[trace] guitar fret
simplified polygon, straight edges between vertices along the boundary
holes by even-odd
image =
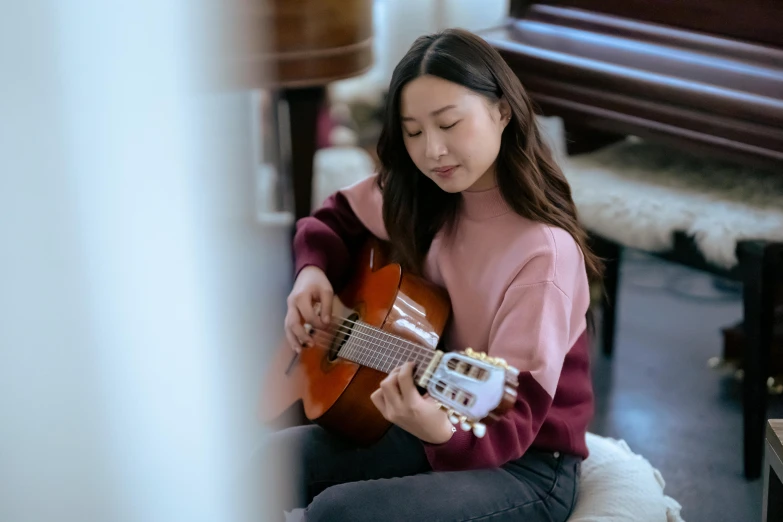
[[[397,367],[404,363],[407,358],[406,355],[406,351],[405,347],[401,345],[399,339],[395,337],[390,337],[390,343],[394,348],[394,356],[390,362],[392,369]]]
[[[383,352],[373,331],[366,329],[366,333],[370,340],[371,345],[373,349],[373,356],[371,361],[371,365],[373,369],[381,370],[382,368],[380,364]]]
[[[381,359],[380,364],[381,370],[386,372],[390,371],[389,364],[392,351],[390,344],[387,337],[385,337],[385,334],[381,334],[378,338],[381,353],[380,357]]]
[[[367,360],[367,366],[374,369],[378,369],[376,366],[378,358],[378,349],[375,345],[372,333],[366,326],[362,325],[362,332],[365,337],[365,342],[369,349],[367,352],[368,355]]]
[[[384,340],[382,336],[378,331],[373,331],[372,334],[373,342],[375,345],[377,353],[376,360],[376,369],[383,371],[388,350],[385,344]]]
[[[394,341],[395,345],[398,349],[398,352],[395,358],[395,367],[401,365],[410,360],[409,355],[410,350],[406,347],[402,346],[400,340],[395,338]]]
[[[362,365],[363,357],[363,347],[360,341],[361,340],[352,334],[352,330],[349,334],[350,335],[349,340],[351,343],[351,355],[353,360],[358,363]]]
[[[396,338],[390,336],[387,341],[392,350],[393,355],[389,361],[389,365],[390,371],[397,367],[397,363],[400,353],[399,346]]]
[[[358,324],[354,327],[357,329],[358,333],[362,334],[363,346],[363,365],[365,366],[372,367],[372,351],[367,348],[371,348],[370,347],[368,342],[365,337],[363,324]]]
[[[387,368],[387,373],[392,371],[397,366],[396,362],[399,355],[399,350],[395,343],[395,337],[388,336],[386,341],[387,347],[387,362],[386,360]]]
[[[380,334],[376,331],[376,337],[379,348],[379,365],[378,369],[382,371],[387,367],[390,353],[389,342],[381,336],[385,334]],[[388,370],[385,371],[388,373]]]
[[[369,367],[374,368],[373,361],[375,357],[375,352],[371,338],[367,339],[364,325],[357,325],[357,327],[362,334],[363,338],[365,353],[365,366]]]
[[[380,369],[388,373],[391,370],[389,362],[391,351],[390,344],[388,341],[388,336],[384,333],[378,336],[379,351],[380,351],[379,357],[380,361],[379,360]]]
[[[422,360],[422,355],[421,351],[417,348],[415,350],[414,348],[415,356],[419,362]]]
[[[384,370],[388,373],[392,371],[394,367],[394,360],[396,355],[396,351],[391,341],[393,338],[387,333],[383,331],[384,338],[382,342],[384,346]]]
[[[350,335],[338,353],[338,355],[346,359],[354,361],[356,356],[356,339]]]
[[[435,352],[428,348],[406,340],[360,321],[353,323],[348,333],[348,337],[338,353],[339,357],[349,360],[361,365],[387,373],[409,361],[415,362],[416,368],[413,378],[417,379],[423,375]]]

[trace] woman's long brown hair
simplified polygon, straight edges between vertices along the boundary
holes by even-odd
[[[463,86],[497,103],[503,98],[509,103],[512,117],[502,134],[500,151],[496,163],[497,183],[503,198],[516,213],[528,219],[564,229],[571,234],[582,250],[589,279],[595,281],[600,279],[602,269],[600,259],[589,250],[586,231],[579,224],[569,184],[542,138],[535,122],[533,106],[519,80],[499,54],[480,37],[461,29],[452,29],[418,38],[394,70],[387,99],[384,123],[377,149],[381,165],[378,180],[383,196],[383,217],[390,240],[403,266],[414,273],[421,273],[424,259],[436,234],[444,227],[452,227],[456,222],[461,196],[445,192],[418,170],[405,149],[400,113],[400,98],[403,87],[412,80],[423,75],[432,75]]]

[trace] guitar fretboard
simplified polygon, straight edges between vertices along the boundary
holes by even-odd
[[[433,350],[411,342],[362,322],[358,321],[353,326],[349,337],[338,353],[338,356],[364,366],[372,368],[389,374],[393,369],[409,361],[416,363],[415,379],[417,379],[424,373],[434,354]]]

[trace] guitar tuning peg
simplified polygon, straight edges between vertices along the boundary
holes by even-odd
[[[472,428],[471,423],[467,421],[465,417],[461,418],[460,426],[463,431],[470,431]]]
[[[447,409],[448,414],[448,418],[450,422],[454,425],[456,425],[461,421],[453,410],[449,409],[448,411]]]
[[[478,438],[482,438],[486,433],[486,427],[482,422],[477,422],[473,424],[473,434]]]

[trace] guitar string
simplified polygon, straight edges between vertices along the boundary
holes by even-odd
[[[435,352],[429,351],[416,351],[403,347],[391,345],[385,346],[377,342],[378,338],[359,331],[338,327],[339,332],[365,343],[364,345],[349,345],[347,341],[340,350],[339,355],[347,345],[348,347],[344,354],[345,358],[356,356],[366,363],[383,367],[389,366],[393,367],[405,362],[404,359],[413,360],[418,363],[430,363]],[[328,332],[320,329],[316,329],[319,339],[325,344],[335,337]],[[395,352],[392,348],[400,348],[401,350]],[[397,360],[400,354],[404,360]],[[358,349],[359,353],[354,353]]]
[[[439,379],[436,381],[432,380],[436,387],[439,385],[443,389],[438,395],[442,395],[442,399],[448,402],[456,409],[461,409],[463,405],[455,401],[453,397],[446,397],[445,392],[453,387],[450,384]],[[326,341],[333,339],[333,336],[329,336],[328,332],[318,330],[318,337],[322,338]],[[416,377],[426,372],[426,367],[417,367],[414,372],[414,376]],[[423,361],[416,361],[419,362],[424,362],[428,363],[430,362],[425,360]],[[360,361],[352,361],[356,363]],[[469,398],[472,394],[468,394]],[[362,365],[367,366],[367,363]],[[380,367],[375,369],[381,369]],[[389,373],[387,369],[386,373]]]
[[[387,337],[393,338],[399,341],[407,344],[418,349],[431,350],[430,348],[408,340],[404,338],[389,332],[387,332],[365,322],[361,321],[352,320],[348,317],[337,316],[337,319],[340,319],[344,322],[367,327],[373,331]],[[329,324],[338,324],[333,319]]]
[[[412,353],[426,357],[431,355],[435,351],[430,348],[407,341],[400,337],[391,335],[368,324],[362,322],[348,321],[353,323],[357,326],[365,328],[370,331],[364,331],[354,328],[349,328],[343,324],[337,325],[336,332],[348,335],[359,334],[365,340],[370,339],[377,342],[376,346],[383,346],[379,343],[388,343],[390,348],[398,348],[406,352],[408,355]],[[394,345],[394,343],[405,342],[406,346]],[[313,327],[314,330],[323,331],[326,329]]]
[[[365,332],[356,328],[351,328],[341,325],[334,329],[334,335],[341,334],[357,338],[361,340],[366,340],[374,341],[374,345],[382,348],[386,348],[408,356],[413,355],[417,357],[431,358],[435,351],[422,346],[413,345],[413,347],[403,346],[396,344],[398,341],[394,338],[390,341],[377,336],[370,332]],[[313,328],[318,332],[322,332],[328,336],[332,332],[320,328]]]
[[[418,353],[425,358],[432,358],[436,350],[421,344],[416,343],[391,333],[387,332],[366,322],[352,320],[347,317],[336,316],[340,319],[344,320],[344,322],[367,328],[371,334],[363,333],[364,337],[381,342],[390,342],[371,335],[375,333],[409,345],[408,353]],[[331,321],[330,324],[336,324],[338,332],[348,335],[353,335],[358,331],[340,324],[335,321]],[[328,335],[326,329],[313,327],[314,330],[324,332]],[[390,346],[394,348],[406,349],[406,347],[398,346]],[[382,345],[377,344],[375,345],[384,348]]]
[[[431,377],[430,382],[427,387],[429,388],[429,384],[433,384],[437,387],[440,386],[441,390],[439,393],[441,399],[448,403],[456,410],[462,413],[466,413],[461,409],[468,404],[464,405],[456,401],[454,397],[449,397],[446,395],[447,391],[452,389],[452,385],[440,379],[436,381]],[[317,329],[318,338],[322,338],[326,341],[330,341],[334,338],[328,332]],[[426,372],[426,368],[417,367],[414,372],[414,378]],[[466,397],[472,397],[472,394],[468,393]],[[429,363],[429,361],[416,361],[419,362],[424,362]],[[390,373],[387,369],[385,373]],[[360,361],[352,361],[357,363]],[[362,365],[367,366],[367,364]]]
[[[352,320],[346,317],[336,316],[348,323],[367,328],[370,333],[365,333],[355,329],[349,328],[341,324],[336,327],[336,331],[351,337],[359,337],[364,341],[378,341],[367,343],[382,350],[376,350],[362,346],[354,347],[364,351],[369,352],[371,356],[380,356],[378,360],[369,362],[384,365],[390,363],[395,364],[403,361],[397,361],[396,356],[390,357],[387,352],[394,348],[403,349],[405,357],[413,354],[417,362],[431,362],[435,350],[381,330],[365,322]],[[411,347],[410,349],[403,346],[397,346],[393,345],[383,346],[380,342],[389,344],[389,342],[373,335],[373,332],[398,341],[403,342]],[[326,342],[331,341],[334,336],[324,329],[312,327],[313,329],[322,334],[322,339]],[[346,344],[340,349],[341,353],[349,340],[346,340]],[[334,320],[329,324],[338,324]],[[383,357],[387,361],[382,361]]]
[[[375,341],[382,341],[379,337],[373,336],[372,333],[388,334],[366,323],[343,318],[347,322],[368,328],[370,334],[354,328],[349,328],[342,324],[338,325],[336,331],[348,335],[348,339],[359,338],[367,344],[357,347],[362,351],[358,355],[367,361],[352,361],[360,364],[384,371],[388,374],[392,369],[391,365],[400,366],[403,361],[398,361],[396,355],[392,358],[388,357],[389,348],[402,348],[408,356],[414,355],[417,363],[430,363],[435,352],[428,348],[392,335],[386,336],[402,341],[419,350],[413,350],[399,346],[384,346]],[[449,397],[447,390],[451,389],[451,385],[439,379],[433,383],[443,389],[438,394],[441,400],[446,402],[455,410],[461,413],[468,413],[463,410],[464,405],[455,397]],[[324,344],[331,342],[336,336],[325,329],[312,327],[315,331],[313,337],[317,340],[323,340]],[[414,372],[415,379],[426,373],[426,367],[416,365]],[[347,339],[337,356],[349,344]],[[388,359],[384,361],[380,358],[374,361],[372,357],[380,357]],[[376,351],[373,346],[381,349]],[[355,345],[348,348],[356,348]]]
[[[341,353],[347,345],[346,354],[357,349],[359,356],[382,356],[387,360],[382,364],[391,363],[404,363],[405,358],[419,362],[429,362],[432,358],[432,354],[412,351],[405,349],[406,348],[391,345],[385,346],[377,342],[376,338],[359,332],[353,331],[351,338],[368,343],[361,346],[348,345],[348,341],[340,348]],[[325,331],[318,330],[313,336],[316,340],[325,343],[331,341],[335,336]],[[404,360],[397,360],[401,355]],[[401,350],[394,350],[394,348],[401,348]]]
[[[337,325],[337,329],[342,333],[347,334],[351,333],[351,329],[346,329],[344,323],[349,323],[369,329],[370,333],[361,332],[365,339],[368,338],[382,342],[392,342],[385,339],[390,339],[395,342],[402,343],[408,346],[392,346],[407,351],[408,355],[414,352],[424,352],[421,356],[431,358],[434,350],[425,346],[415,343],[396,335],[381,330],[365,322],[352,320],[346,317],[336,317],[343,320],[343,325],[331,320],[331,324]],[[376,337],[371,334],[380,334]]]

